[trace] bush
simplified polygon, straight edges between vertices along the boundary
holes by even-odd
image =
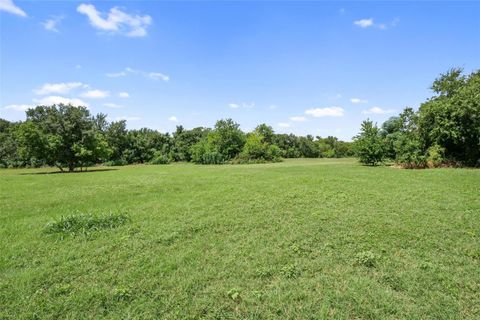
[[[207,152],[202,155],[201,162],[203,164],[222,164],[225,162],[224,157],[220,152],[216,151],[209,151],[211,152]]]
[[[383,160],[385,156],[383,141],[379,133],[378,126],[374,125],[372,121],[367,120],[362,122],[360,134],[354,138],[354,145],[357,157],[359,158],[360,162],[369,165],[375,165]]]
[[[224,157],[221,153],[217,151],[215,147],[206,140],[208,139],[204,139],[192,146],[190,150],[191,156],[191,161],[197,164],[222,164],[226,161]]]
[[[106,166],[121,166],[128,165],[128,162],[126,160],[122,158],[123,159],[117,159],[108,161],[103,164]]]
[[[445,161],[444,155],[445,151],[445,149],[436,144],[432,146],[427,150],[427,163],[428,167],[432,168],[433,167],[438,167],[442,165]]]
[[[407,134],[400,135],[395,143],[396,163],[401,165],[402,167],[411,169],[418,168],[425,168],[426,166],[427,160],[420,141],[414,136]]]
[[[149,163],[151,164],[158,165],[164,164],[168,164],[171,162],[170,158],[166,155],[159,151],[156,151],[154,154],[153,158],[151,159]]]

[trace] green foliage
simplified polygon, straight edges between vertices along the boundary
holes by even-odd
[[[260,124],[255,128],[255,132],[263,137],[263,141],[267,143],[268,144],[273,144],[274,142],[274,138],[275,134],[273,129],[272,127],[265,124]]]
[[[380,134],[384,143],[385,157],[393,160],[402,167],[411,168],[437,167],[447,164],[470,166],[480,166],[480,104],[480,69],[468,75],[462,75],[463,70],[457,68],[450,70],[434,81],[431,89],[437,94],[421,105],[417,112],[410,108],[406,108],[398,117],[393,117],[384,122]]]
[[[366,120],[362,122],[360,134],[354,138],[354,144],[357,156],[359,157],[360,162],[369,165],[375,165],[382,161],[385,157],[384,144],[382,139],[379,133],[379,130],[377,126],[373,124],[373,122],[369,120]]]
[[[105,117],[101,114],[96,117],[92,117],[86,108],[60,104],[51,106],[40,106],[26,111],[27,116],[27,120],[18,127],[17,135],[20,145],[20,154],[25,158],[34,158],[43,160],[46,164],[59,167],[63,172],[63,167],[67,167],[72,172],[76,167],[98,162],[108,159],[111,152],[102,132],[98,129],[98,123]]]
[[[169,164],[171,161],[171,159],[166,155],[159,151],[155,151],[153,157],[150,161],[149,163],[151,164],[158,165],[165,164]]]
[[[251,163],[272,162],[276,162],[281,160],[281,151],[278,146],[269,144],[261,134],[257,130],[247,135],[246,141],[242,151],[239,155],[235,162],[236,163]]]
[[[448,72],[440,76],[431,87],[437,95],[433,97],[421,105],[418,113],[420,134],[428,147],[435,145],[444,148],[446,159],[453,162],[458,162],[468,166],[473,166],[480,165],[480,69],[467,76],[461,75],[462,69],[453,69]]]
[[[221,154],[225,160],[229,160],[235,158],[241,151],[245,142],[245,134],[239,129],[239,124],[235,123],[232,119],[218,120],[215,125],[214,130],[208,134],[208,143],[214,146],[215,150]]]
[[[191,161],[192,157],[191,151],[191,147],[206,137],[210,129],[200,127],[189,130],[184,129],[183,126],[177,126],[176,130],[173,134],[173,144],[172,148],[173,158],[176,161]]]
[[[427,159],[426,159],[428,167],[439,167],[443,164],[445,163],[445,158],[444,154],[446,150],[438,145],[434,145],[427,149]]]
[[[119,158],[121,159],[116,159],[104,162],[104,164],[102,165],[109,166],[123,166],[128,165],[128,163],[125,159]]]

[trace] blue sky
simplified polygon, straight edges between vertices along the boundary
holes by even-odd
[[[24,120],[24,108],[42,103],[69,102],[88,105],[92,113],[106,112],[111,120],[126,119],[130,128],[148,127],[162,131],[173,131],[177,123],[189,128],[200,126],[212,126],[217,119],[230,117],[239,122],[243,130],[250,130],[264,121],[278,132],[292,132],[296,134],[333,135],[349,141],[357,132],[362,120],[368,118],[380,123],[408,106],[416,108],[431,95],[429,87],[435,77],[453,67],[463,67],[468,73],[480,67],[480,2],[310,2],[130,1],[121,2],[111,1],[22,1],[0,0],[0,117],[10,120]]]

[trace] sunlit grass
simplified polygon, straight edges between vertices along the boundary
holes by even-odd
[[[33,174],[56,171],[52,169],[0,170],[0,319],[160,318],[273,318],[464,319],[480,318],[480,171],[471,169],[402,170],[389,167],[364,167],[349,159],[288,160],[281,163],[254,165],[199,166],[187,164],[176,164],[161,166],[132,166],[112,168],[117,170],[67,174]],[[94,236],[54,236],[45,232],[46,226],[56,223],[63,230],[65,219],[78,219],[78,213],[87,213],[94,217],[105,217],[107,213],[128,213],[128,220],[94,232]],[[93,221],[81,218],[80,227]]]

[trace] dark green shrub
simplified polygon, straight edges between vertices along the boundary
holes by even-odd
[[[427,159],[423,150],[421,142],[414,136],[409,134],[401,134],[395,143],[396,160],[395,158],[396,163],[402,166],[402,167],[411,169],[418,168],[425,168],[427,163]]]
[[[107,166],[121,166],[128,165],[128,163],[125,159],[121,158],[123,159],[117,159],[105,162],[104,165]]]
[[[375,165],[383,160],[385,156],[384,145],[383,140],[380,135],[378,127],[371,122],[373,121],[367,120],[362,122],[360,134],[354,138],[354,145],[356,154],[361,162],[368,165]]]
[[[224,157],[220,152],[216,151],[211,151],[204,153],[202,156],[201,164],[222,164],[225,162]]]
[[[171,161],[171,159],[166,155],[159,151],[156,151],[153,156],[149,163],[151,164],[158,165],[165,164],[169,164]]]

